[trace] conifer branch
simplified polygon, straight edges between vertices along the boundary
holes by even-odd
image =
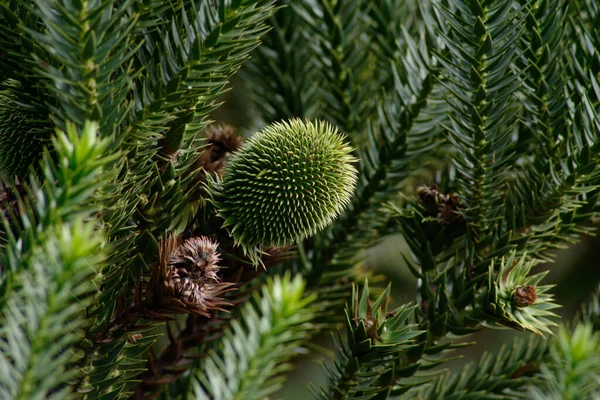
[[[29,68],[23,68],[23,65],[32,62],[32,55],[44,52],[31,37],[25,33],[27,29],[34,29],[38,23],[38,17],[31,7],[32,0],[20,2],[4,2],[0,3],[0,41],[2,50],[0,54],[0,69],[3,75],[3,80],[13,79],[23,83],[26,87],[30,88],[35,81],[35,76]]]
[[[207,114],[215,108],[214,99],[223,92],[226,82],[247,58],[250,51],[257,46],[260,36],[267,31],[262,23],[273,11],[273,1],[242,1],[227,5],[224,1],[219,8],[205,2],[200,6],[192,2],[181,9],[173,4],[170,12],[156,14],[156,18],[162,21],[150,36],[157,35],[155,41],[148,41],[137,54],[135,62],[145,66],[145,80],[137,84],[134,92],[142,101],[136,105],[136,118],[131,135],[125,145],[130,150],[128,163],[131,167],[128,179],[116,188],[123,194],[116,200],[125,199],[127,204],[116,204],[114,210],[128,209],[137,221],[137,230],[126,226],[127,219],[119,215],[119,220],[112,223],[115,233],[125,247],[115,249],[113,261],[116,265],[111,268],[103,295],[108,303],[104,310],[114,310],[116,300],[125,292],[130,299],[132,286],[136,284],[140,275],[129,272],[147,270],[147,265],[156,259],[158,242],[167,230],[185,226],[193,214],[192,195],[191,184],[197,155],[194,147],[198,130],[205,126]],[[237,53],[229,53],[229,48],[240,41],[244,42]],[[167,54],[171,61],[162,66],[162,54]],[[137,237],[138,246],[132,248],[129,244]],[[109,213],[105,218],[110,219],[118,217]],[[160,133],[166,133],[163,139],[159,144]],[[181,146],[186,149],[175,157]],[[160,147],[161,156],[156,157]],[[156,5],[160,10],[164,6]]]
[[[223,92],[228,79],[239,69],[266,30],[262,23],[273,11],[273,1],[246,1],[229,3],[221,0],[217,8],[216,3],[202,2],[149,3],[139,16],[146,22],[135,33],[143,44],[134,54],[132,68],[138,72],[132,76],[135,118],[123,121],[129,124],[122,145],[128,155],[117,167],[125,174],[111,186],[118,195],[106,201],[108,206],[102,216],[116,245],[111,253],[101,296],[101,306],[97,310],[99,322],[94,334],[102,336],[105,323],[116,328],[102,342],[93,358],[95,371],[91,385],[99,393],[126,396],[136,383],[135,376],[144,370],[131,367],[145,359],[146,350],[154,341],[152,337],[138,338],[147,327],[163,323],[165,316],[149,318],[146,310],[138,307],[143,297],[144,275],[149,275],[149,267],[158,261],[158,242],[169,231],[187,226],[196,209],[194,174],[198,172],[194,164],[198,155],[195,147],[197,132],[206,125],[206,115],[218,105],[213,102]],[[238,50],[230,51],[233,45]]]
[[[290,368],[286,363],[293,355],[295,348],[308,338],[313,329],[309,321],[314,317],[315,310],[312,306],[315,296],[303,297],[305,284],[299,276],[292,279],[288,276],[276,277],[263,287],[261,295],[255,295],[252,303],[245,303],[242,321],[234,321],[217,349],[212,351],[209,358],[205,359],[201,369],[196,374],[197,381],[193,384],[194,395],[199,399],[219,398],[224,400],[238,398],[264,398],[282,386],[282,380],[276,376]]]
[[[522,242],[526,237],[529,242],[528,253],[543,259],[550,259],[547,250],[557,247],[562,242],[571,242],[578,234],[590,232],[584,227],[575,228],[575,223],[589,220],[591,210],[586,203],[593,203],[598,189],[591,183],[597,180],[598,160],[590,155],[598,146],[598,116],[592,109],[597,97],[592,91],[588,92],[568,82],[564,72],[578,62],[568,62],[564,37],[568,30],[567,18],[568,8],[561,2],[549,8],[548,2],[534,2],[526,7],[526,26],[528,31],[522,38],[525,45],[525,51],[522,60],[528,67],[524,76],[522,101],[525,111],[520,132],[522,142],[520,146],[532,155],[529,160],[523,159],[524,169],[517,174],[514,189],[509,190],[507,198],[506,217],[511,242]],[[551,60],[549,54],[555,55]]]
[[[343,399],[368,396],[368,398],[386,398],[399,377],[406,374],[406,369],[397,368],[398,359],[416,344],[414,339],[422,333],[415,324],[410,324],[410,317],[415,307],[403,306],[388,313],[387,304],[390,286],[372,303],[369,297],[369,288],[366,282],[361,295],[357,287],[353,287],[351,306],[346,308],[347,341],[344,343],[339,332],[334,336],[335,352],[335,364],[333,368],[323,366],[328,375],[328,387],[313,390],[317,399]]]
[[[485,257],[483,253],[491,243],[497,221],[503,214],[504,201],[501,195],[507,170],[516,161],[512,136],[516,121],[511,115],[514,111],[512,100],[513,94],[519,83],[518,77],[509,67],[517,57],[518,48],[516,44],[521,35],[520,13],[506,0],[483,4],[479,1],[472,1],[468,7],[462,2],[450,0],[436,3],[437,25],[443,45],[448,51],[449,55],[439,54],[445,77],[443,83],[448,89],[447,101],[452,108],[448,139],[457,151],[453,159],[457,172],[457,182],[460,188],[460,195],[467,205],[465,216],[468,221],[469,236],[476,251],[475,256],[478,261]]]
[[[407,211],[392,206],[391,210],[398,214],[389,221],[395,223],[403,232],[414,256],[417,265],[412,265],[411,270],[420,281],[418,289],[423,321],[432,325],[428,328],[434,337],[443,337],[449,332],[459,335],[468,334],[481,328],[480,324],[482,320],[534,332],[538,334],[550,333],[549,326],[556,325],[547,318],[555,315],[549,311],[557,307],[553,302],[552,296],[547,293],[551,286],[541,286],[540,282],[545,274],[530,275],[531,268],[541,261],[510,247],[500,249],[478,265],[464,256],[464,234],[465,228],[460,226],[460,220],[443,224],[438,220],[425,217],[419,209]],[[527,288],[533,292],[531,298],[522,304],[515,300],[515,294],[519,288]],[[455,234],[453,244],[449,245],[440,239],[451,237]],[[488,270],[481,270],[484,265]]]
[[[541,381],[534,376],[539,372],[540,363],[548,351],[547,343],[539,338],[531,338],[527,340],[519,339],[515,340],[510,346],[504,344],[496,354],[485,353],[478,362],[469,364],[456,373],[446,374],[437,379],[435,383],[416,392],[409,392],[412,398],[423,400],[428,399],[432,400],[437,399],[499,399],[520,398],[519,394],[524,386]]]
[[[52,129],[49,125],[49,121],[45,117],[48,113],[46,107],[39,102],[20,81],[10,79],[3,82],[0,91],[0,120],[5,121],[0,129],[0,176],[5,183],[13,184],[17,181],[26,182],[29,169],[33,168],[39,176],[40,166],[38,162],[43,151],[43,146],[49,143],[51,137]]]
[[[591,135],[584,133],[586,123],[575,124],[572,129],[566,122],[569,111],[580,113],[569,106],[565,88],[566,84],[563,74],[565,67],[565,52],[562,40],[567,27],[565,6],[561,3],[549,9],[546,2],[535,2],[528,7],[526,18],[529,38],[524,56],[529,66],[525,81],[525,98],[523,103],[527,112],[523,136],[527,136],[527,129],[531,130],[535,159],[534,163],[527,164],[524,180],[529,188],[525,189],[525,183],[517,182],[517,188],[524,204],[534,204],[529,209],[528,219],[533,223],[545,223],[554,212],[564,213],[579,206],[577,201],[570,202],[566,199],[586,193],[576,186],[584,186],[579,175],[589,175],[582,179],[593,181],[595,165],[593,159],[583,153],[594,150],[597,146]],[[571,140],[576,136],[580,136],[579,140]],[[550,61],[549,53],[555,55]],[[565,154],[568,160],[565,166]],[[585,103],[588,99],[581,99]]]
[[[127,39],[136,22],[136,17],[127,13],[131,1],[119,2],[113,0],[95,4],[87,2],[73,2],[61,0],[40,1],[35,0],[34,9],[44,29],[38,27],[26,31],[36,43],[45,50],[45,57],[35,56],[37,74],[44,80],[48,94],[58,102],[51,107],[51,118],[58,127],[63,128],[67,120],[82,126],[85,120],[104,121],[99,132],[118,141],[121,139],[119,129],[122,121],[127,118],[130,109],[125,102],[130,90],[128,74],[119,74],[131,60],[141,43],[130,49]]]
[[[571,333],[564,325],[560,328],[557,337],[548,342],[538,337],[531,337],[527,339],[516,339],[511,346],[503,345],[496,355],[485,353],[479,362],[467,365],[459,372],[443,375],[432,385],[414,392],[408,392],[416,399],[462,399],[479,398],[484,399],[521,398],[524,390],[535,399],[568,398],[569,394],[584,397],[594,386],[594,381],[586,381],[584,370],[597,363],[598,351],[594,349],[598,342],[593,337],[589,321],[576,323]]]
[[[57,152],[58,162],[53,161],[48,152],[44,153],[42,168],[44,180],[40,182],[36,177],[31,177],[31,185],[25,189],[26,199],[19,198],[19,213],[3,220],[3,234],[7,239],[6,249],[14,253],[2,260],[2,278],[10,280],[9,276],[13,274],[17,275],[24,270],[17,265],[20,259],[34,253],[34,249],[46,239],[43,232],[46,228],[52,231],[51,227],[60,223],[60,218],[67,221],[92,214],[98,207],[91,199],[112,176],[109,172],[101,175],[101,169],[114,160],[114,155],[99,158],[107,146],[107,142],[97,142],[96,133],[97,126],[88,122],[81,134],[74,126],[70,126],[66,134],[60,133],[52,141],[54,150]]]
[[[600,51],[598,50],[600,42],[600,33],[597,28],[600,22],[600,12],[593,0],[582,0],[571,3],[568,10],[568,21],[569,29],[567,32],[573,35],[573,44],[570,49],[571,55],[568,65],[571,79],[579,82],[581,86],[593,90],[595,90],[591,87],[590,76],[597,76],[600,71]]]
[[[263,36],[263,41],[253,54],[252,58],[242,71],[242,76],[247,78],[250,82],[247,87],[252,90],[256,106],[260,109],[263,120],[267,123],[275,122],[290,118],[310,118],[316,115],[319,106],[318,99],[318,69],[311,46],[306,45],[306,39],[310,34],[306,25],[302,24],[302,20],[293,6],[294,1],[288,0],[278,2],[283,6],[267,22],[273,28]]]
[[[78,387],[70,386],[74,381],[85,380],[89,371],[78,367],[78,363],[85,362],[84,351],[80,348],[90,325],[88,314],[95,306],[98,284],[97,275],[104,257],[99,251],[102,241],[102,232],[92,216],[98,209],[91,199],[112,175],[102,170],[113,160],[102,155],[108,145],[108,141],[101,141],[96,138],[98,126],[88,122],[81,133],[73,124],[67,125],[67,133],[59,132],[52,142],[58,161],[54,162],[45,151],[41,169],[45,180],[41,182],[32,176],[27,191],[27,199],[18,199],[19,215],[11,215],[8,220],[2,215],[4,231],[7,240],[1,260],[2,294],[0,301],[0,318],[2,322],[0,333],[0,368],[3,372],[0,381],[0,390],[4,398],[40,398],[52,395],[58,398],[67,398]]]
[[[281,387],[290,361],[315,333],[344,321],[349,336],[335,338],[336,355],[325,386],[313,391],[317,398],[381,398],[418,395],[422,398],[514,398],[519,390],[534,398],[576,398],[597,392],[600,357],[597,293],[571,326],[555,330],[554,299],[536,266],[552,257],[551,251],[592,232],[600,209],[600,13],[595,0],[436,0],[430,3],[411,0],[106,0],[0,0],[0,228],[0,398],[181,398],[266,398]],[[407,304],[387,313],[389,289],[366,286],[362,292],[353,283],[373,274],[365,256],[376,241],[388,234],[403,234],[412,260],[402,254],[417,280],[417,306]],[[520,343],[455,375],[443,375],[435,367],[448,360],[450,351],[468,344],[450,341],[489,326],[526,330],[541,335],[558,333],[556,340]],[[246,141],[229,128],[205,129],[229,82],[254,53],[242,79],[251,82],[242,100],[256,103],[263,120],[282,119]],[[351,136],[356,154],[332,128],[290,118],[323,117]],[[339,311],[352,294],[345,315]]]
[[[409,45],[404,39],[409,36],[412,41],[424,34],[428,43],[427,48],[433,47],[436,40],[433,30],[433,24],[430,2],[419,2],[412,0],[383,0],[372,3],[368,9],[368,27],[367,31],[370,41],[369,51],[376,57],[377,65],[377,70],[374,77],[385,91],[393,86],[394,75],[389,64],[395,61],[399,76],[407,76],[412,68],[407,68],[403,62],[397,62],[402,59],[401,54]],[[412,18],[405,18],[408,14]]]
[[[540,368],[543,381],[541,385],[536,386],[530,385],[529,390],[531,398],[536,400],[549,399],[556,400],[560,399],[571,400],[582,398],[593,398],[600,389],[600,382],[597,377],[600,372],[600,333],[594,331],[590,323],[579,323],[572,329],[562,326],[556,337],[549,346],[549,352]]]
[[[21,266],[30,271],[17,276],[12,283],[14,290],[3,305],[0,315],[1,326],[0,335],[0,396],[7,399],[56,398],[69,398],[73,388],[69,384],[74,380],[84,378],[87,371],[77,367],[83,353],[78,347],[90,323],[85,314],[85,308],[91,306],[97,287],[95,277],[100,259],[96,253],[100,241],[93,223],[86,224],[79,218],[66,223],[50,226],[45,232],[48,236],[43,242],[35,247]]]
[[[386,187],[387,178],[394,176],[399,183],[410,171],[410,163],[421,157],[435,146],[435,138],[439,133],[439,116],[445,115],[440,109],[443,105],[433,100],[441,95],[433,83],[438,72],[433,65],[429,55],[425,37],[417,44],[409,37],[407,32],[403,32],[402,40],[410,44],[405,48],[397,48],[396,60],[387,60],[385,70],[394,70],[394,84],[379,111],[379,118],[373,122],[368,134],[370,145],[369,150],[362,153],[361,158],[365,163],[361,165],[364,178],[358,190],[358,195],[348,211],[334,224],[332,231],[322,235],[320,239],[327,241],[327,254],[322,254],[318,248],[314,249],[312,265],[327,267],[331,279],[335,280],[341,276],[347,276],[350,266],[347,262],[347,256],[341,256],[341,252],[345,251],[349,255],[372,237],[372,233],[382,218],[376,214],[382,210],[376,205],[390,198],[398,186]],[[311,11],[307,12],[302,6],[297,5],[291,10],[287,10],[287,19],[282,18],[283,24],[290,24],[297,12],[305,19],[314,19],[314,13],[318,13],[318,9],[311,6]],[[287,60],[283,43],[287,37],[277,36],[281,44],[275,47],[267,43],[269,56]],[[401,46],[379,32],[377,36],[380,42],[385,41],[385,46]],[[321,278],[322,268],[318,267],[309,278],[309,282],[316,282]],[[280,29],[287,29],[289,38],[295,38],[295,26],[283,25]],[[267,97],[274,99],[282,94],[274,88]],[[323,45],[334,48],[334,44],[328,42],[331,37],[322,37]],[[334,266],[330,263],[335,257],[340,258]],[[323,288],[328,285],[329,278],[324,278]],[[343,9],[343,3],[336,6],[338,11]],[[378,17],[391,19],[394,14]],[[405,100],[416,95],[414,102]],[[300,50],[300,55],[294,53],[294,57],[302,55],[305,50]],[[429,70],[430,74],[422,75],[424,70]],[[312,67],[308,67],[302,70],[307,73]],[[408,75],[400,74],[400,70],[405,71]],[[343,46],[350,46],[345,40]],[[378,20],[381,25],[386,22]],[[322,4],[325,9],[329,6]],[[348,234],[356,231],[355,235]]]
[[[38,84],[38,74],[32,69],[35,65],[35,57],[44,57],[45,53],[43,48],[34,40],[28,32],[35,30],[40,26],[39,17],[32,6],[33,0],[0,2],[0,50],[0,69],[3,78],[0,82],[0,90],[5,85],[11,86],[10,81],[19,86],[18,94],[21,102],[32,106],[36,108],[35,116],[30,119],[43,120],[47,131],[45,138],[49,140],[54,128],[48,129],[49,121],[49,107],[57,102],[47,95],[42,86]],[[40,151],[37,158],[28,163],[37,167],[41,153]],[[24,174],[21,179],[26,179],[28,174]]]
[[[363,35],[366,25],[365,12],[370,6],[365,0],[308,0],[294,3],[293,7],[311,29],[311,37],[304,38],[313,46],[315,60],[319,69],[320,93],[319,97],[323,104],[316,116],[325,119],[336,125],[344,132],[351,134],[354,140],[359,138],[366,119],[374,113],[374,103],[369,95],[374,92],[369,86],[371,81],[365,78],[373,73],[367,68],[368,48]]]
[[[259,290],[265,282],[265,271],[254,267],[250,264],[242,264],[235,260],[222,260],[221,273],[222,282],[234,284],[240,289],[224,294],[224,298],[230,305],[227,312],[216,310],[208,316],[190,315],[182,327],[171,332],[172,325],[179,326],[179,324],[172,321],[167,323],[169,344],[154,357],[147,362],[148,370],[139,376],[140,383],[136,385],[134,396],[138,398],[142,398],[155,396],[161,392],[166,384],[176,385],[189,370],[194,370],[219,344],[225,332],[230,329],[234,321],[240,321],[245,310],[244,305],[251,297],[254,292]],[[263,258],[263,263],[267,269],[281,261],[281,257],[285,258],[291,256],[285,252],[273,252],[272,256]]]
[[[273,0],[247,0],[231,2],[220,0],[217,5],[211,2],[191,1],[181,5],[173,1],[168,12],[157,14],[157,28],[147,32],[148,39],[136,59],[136,66],[147,70],[136,84],[136,92],[141,101],[136,107],[139,115],[135,122],[136,131],[140,133],[150,128],[163,133],[164,137],[161,143],[162,155],[168,157],[181,148],[189,148],[198,132],[207,125],[206,117],[220,104],[215,103],[216,98],[224,92],[226,84],[248,58],[251,51],[258,46],[260,37],[269,29],[263,22],[275,11]],[[237,49],[234,53],[228,50],[233,46]]]
[[[354,198],[345,213],[321,236],[320,241],[327,244],[323,250],[315,247],[312,265],[317,267],[309,276],[309,282],[320,282],[321,287],[326,287],[342,276],[348,276],[359,255],[356,250],[372,244],[377,228],[383,224],[388,216],[380,205],[393,197],[411,171],[422,167],[423,158],[439,144],[441,135],[440,124],[445,114],[441,111],[446,107],[441,100],[440,86],[434,84],[439,72],[429,54],[423,37],[418,45],[407,34],[404,39],[408,44],[406,52],[401,59],[391,64],[394,80],[393,90],[386,94],[384,103],[378,108],[378,118],[371,123],[368,134],[369,145],[364,147],[360,155],[361,178]],[[397,65],[402,64],[407,71],[407,75],[401,78]],[[390,185],[391,178],[396,184]]]

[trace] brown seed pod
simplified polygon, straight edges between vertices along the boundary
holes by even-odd
[[[199,157],[192,166],[192,171],[203,170],[195,175],[188,187],[188,190],[201,183],[205,183],[207,174],[216,174],[220,176],[224,174],[228,158],[239,149],[243,141],[242,137],[237,135],[236,129],[228,125],[211,125],[205,129],[206,145],[199,149]],[[199,198],[203,198],[206,194],[205,189],[200,185],[194,197]]]
[[[417,188],[417,192],[422,202],[427,208],[426,215],[434,217],[443,223],[449,223],[457,219],[460,216],[455,212],[465,209],[466,205],[462,201],[458,195],[454,193],[445,194],[440,192],[440,188],[436,183],[430,187],[425,185],[421,185]]]
[[[223,175],[227,160],[233,152],[237,151],[241,145],[242,141],[242,137],[238,136],[236,129],[228,125],[211,125],[206,130],[206,141],[207,145],[203,150],[200,157],[194,167],[201,167],[208,172],[214,172],[219,175]]]
[[[205,237],[196,237],[188,239],[178,246],[176,237],[170,237],[159,244],[159,264],[154,270],[146,296],[146,302],[153,311],[160,313],[190,313],[205,316],[210,316],[209,310],[224,310],[223,307],[231,305],[220,297],[225,293],[234,289],[234,284],[227,282],[221,282],[218,272],[220,268],[217,264],[220,260],[220,256],[217,250],[218,244]]]
[[[417,188],[417,193],[424,204],[428,205],[432,205],[438,203],[438,198],[440,194],[438,185],[436,183],[430,187],[426,185],[419,185]]]
[[[521,308],[531,306],[537,299],[537,290],[535,286],[528,285],[526,286],[518,286],[514,291],[512,300],[514,305]]]

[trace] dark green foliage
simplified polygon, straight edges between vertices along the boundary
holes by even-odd
[[[292,279],[287,275],[271,279],[263,285],[262,293],[257,293],[251,302],[245,305],[241,320],[235,323],[197,371],[193,392],[197,399],[219,398],[224,400],[231,399],[264,399],[282,386],[282,380],[280,374],[290,369],[291,365],[287,363],[298,349],[311,335],[313,329],[310,322],[314,317],[316,310],[313,305],[315,295],[304,296],[305,282],[298,276]]]
[[[538,373],[541,362],[548,351],[546,343],[538,338],[532,338],[528,340],[516,340],[509,346],[504,344],[496,354],[485,353],[477,363],[469,364],[457,373],[444,375],[439,378],[436,383],[418,392],[409,392],[409,396],[416,399],[447,400],[488,399],[492,400],[517,398],[525,383],[538,382],[538,379],[530,379]]]
[[[599,339],[598,293],[574,320],[558,326],[553,293],[539,264],[552,260],[553,252],[594,231],[600,204],[600,11],[596,0],[378,0],[0,0],[0,243],[0,398],[158,398],[257,399],[277,397],[293,358],[313,348],[311,337],[328,330],[346,329],[334,337],[334,360],[326,364],[327,384],[312,391],[317,398],[426,398],[430,399],[583,398],[598,392]],[[388,303],[406,298],[394,293],[366,260],[372,246],[389,234],[401,234],[406,245],[394,246],[394,257],[403,260],[417,280],[417,301],[388,309]],[[469,343],[455,339],[489,327],[520,330],[539,335],[504,348],[456,374],[435,369]],[[238,111],[231,104],[240,105],[252,120],[226,133],[207,128],[214,118],[232,123]],[[196,243],[202,237],[211,249],[178,253],[180,243]],[[213,113],[225,101],[224,112]]]
[[[263,37],[263,43],[257,48],[243,73],[248,79],[246,80],[255,100],[255,106],[260,109],[261,116],[267,123],[274,122],[293,117],[302,118],[309,118],[314,116],[319,108],[319,78],[318,69],[312,48],[306,45],[307,37],[310,33],[300,17],[291,6],[298,1],[288,0],[278,2],[284,7],[268,20],[268,24],[274,28]]]
[[[111,176],[102,170],[111,160],[101,155],[109,143],[96,139],[97,126],[88,123],[80,134],[73,124],[68,126],[67,134],[61,133],[52,141],[58,162],[54,163],[46,153],[42,166],[45,176],[42,182],[33,177],[27,194],[35,198],[35,206],[21,202],[21,216],[12,215],[9,220],[3,219],[3,226],[7,241],[1,260],[2,274],[0,293],[0,376],[0,397],[8,399],[17,398],[22,399],[45,398],[50,395],[59,398],[68,398],[74,381],[85,377],[85,372],[77,365],[84,357],[83,345],[90,322],[85,309],[92,306],[97,297],[98,275],[104,257],[99,248],[103,242],[103,234],[95,220],[90,218],[94,209],[90,205],[90,197]]]
[[[358,134],[364,126],[365,119],[372,115],[374,103],[369,97],[375,91],[374,80],[368,79],[374,73],[368,68],[369,55],[367,51],[368,43],[363,34],[366,22],[365,13],[369,6],[368,1],[362,0],[317,0],[294,2],[292,6],[310,28],[305,39],[312,38],[308,44],[313,50],[313,59],[318,69],[317,75],[320,106],[315,116],[325,118],[344,131]],[[366,85],[371,85],[369,89]]]
[[[40,110],[35,104],[27,103],[18,95],[22,88],[17,81],[7,80],[0,84],[0,120],[4,122],[0,128],[0,171],[2,178],[5,182],[14,183],[15,178],[25,179],[31,166],[37,167],[36,163],[41,152],[43,144],[49,137],[47,121],[40,120]]]
[[[598,146],[593,125],[597,117],[593,104],[598,104],[598,94],[583,88],[571,80],[577,75],[565,76],[564,71],[569,68],[575,68],[579,61],[567,57],[567,47],[564,37],[568,31],[567,10],[562,1],[551,7],[544,2],[535,2],[527,7],[527,31],[522,38],[525,46],[525,52],[522,61],[527,71],[522,92],[523,114],[523,125],[520,133],[522,150],[531,158],[524,162],[524,167],[517,176],[513,192],[508,198],[510,207],[516,209],[506,215],[516,215],[515,225],[526,227],[536,225],[541,226],[531,234],[531,238],[556,235],[558,240],[566,240],[576,232],[570,232],[574,227],[567,224],[586,220],[585,208],[579,200],[588,197],[592,199],[598,194],[590,183],[598,180],[598,161],[589,156]],[[530,246],[528,252],[544,258],[546,247],[552,247],[552,243],[539,243],[536,249]],[[526,210],[522,210],[520,204],[534,204]]]
[[[469,223],[469,236],[477,238],[474,257],[477,261],[483,258],[484,249],[489,249],[496,227],[495,222],[502,216],[504,203],[501,188],[505,183],[509,167],[514,166],[518,154],[514,150],[515,144],[511,137],[517,120],[512,116],[516,111],[514,107],[514,94],[520,83],[518,75],[509,67],[517,59],[518,49],[516,45],[521,34],[518,9],[512,9],[507,2],[500,1],[484,5],[475,0],[470,6],[461,1],[440,2],[436,5],[437,25],[440,31],[440,38],[448,53],[438,55],[443,68],[443,84],[449,89],[445,99],[451,107],[451,121],[447,128],[449,141],[456,150],[454,160],[460,194],[468,209],[465,217]]]
[[[413,365],[403,369],[399,361],[415,343],[414,339],[422,333],[416,329],[416,325],[410,323],[414,307],[403,306],[388,313],[387,306],[389,287],[373,303],[369,298],[369,284],[366,283],[361,295],[354,286],[351,306],[346,308],[346,318],[347,340],[343,341],[340,333],[335,336],[336,360],[334,367],[325,367],[329,378],[328,387],[314,390],[318,399],[335,399],[358,398],[381,399],[387,398],[396,381],[410,370],[414,370]]]

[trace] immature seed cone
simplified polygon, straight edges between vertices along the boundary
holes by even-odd
[[[161,313],[192,313],[203,316],[210,316],[209,310],[221,310],[230,304],[223,300],[221,296],[232,289],[233,283],[222,282],[218,274],[220,257],[217,251],[218,244],[205,237],[195,237],[187,240],[177,247],[176,238],[172,237],[161,242],[158,268],[154,271],[146,298],[153,311]]]
[[[350,154],[352,150],[344,141],[344,137],[332,126],[323,122],[314,123],[293,119],[288,122],[275,123],[265,128],[243,144],[240,150],[233,155],[228,162],[224,178],[211,189],[213,201],[225,222],[223,226],[229,228],[236,244],[242,244],[245,249],[257,246],[284,246],[303,239],[322,229],[334,219],[349,202],[356,182],[356,170],[351,164],[357,160]]]

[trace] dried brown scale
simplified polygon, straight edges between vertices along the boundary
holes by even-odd
[[[137,342],[137,341],[143,337],[144,336],[138,333],[133,333],[128,335],[127,336],[127,342],[132,343],[132,344]]]
[[[189,351],[197,348],[204,343],[212,342],[222,337],[232,318],[231,314],[220,312],[208,316],[196,313],[189,313],[185,329],[180,332],[178,336],[170,335],[170,344],[154,359],[148,360],[148,371],[140,376],[141,382],[136,388],[132,398],[141,399],[147,399],[156,398],[162,391],[162,384],[174,381],[192,366],[195,359],[203,357],[207,354],[192,355]],[[136,322],[142,319],[149,320],[153,319],[167,321],[174,321],[171,317],[160,313],[168,311],[159,309],[152,310],[148,309],[148,304],[141,304],[142,285],[139,285],[134,298],[134,304],[125,311],[122,307],[110,326],[114,328],[99,335],[96,339],[106,342],[111,342],[115,330],[136,331],[144,327]],[[245,285],[266,271],[246,265],[236,267],[233,263],[226,271],[223,280],[232,284],[244,285],[248,289],[241,291],[236,291],[234,296],[227,299],[231,307],[237,307],[249,299],[256,285]],[[290,248],[272,248],[269,255],[265,255],[265,266],[276,265],[284,259],[291,258],[294,253]],[[176,240],[173,245],[178,245]]]
[[[436,204],[439,194],[439,185],[435,184],[430,187],[425,185],[421,185],[417,187],[417,193],[421,199],[424,204],[429,205]]]
[[[236,129],[228,125],[214,125],[207,128],[206,135],[206,140],[209,146],[205,149],[200,158],[206,171],[215,172],[221,176],[224,172],[227,160],[231,154],[239,149],[242,143],[242,137],[238,136]]]

